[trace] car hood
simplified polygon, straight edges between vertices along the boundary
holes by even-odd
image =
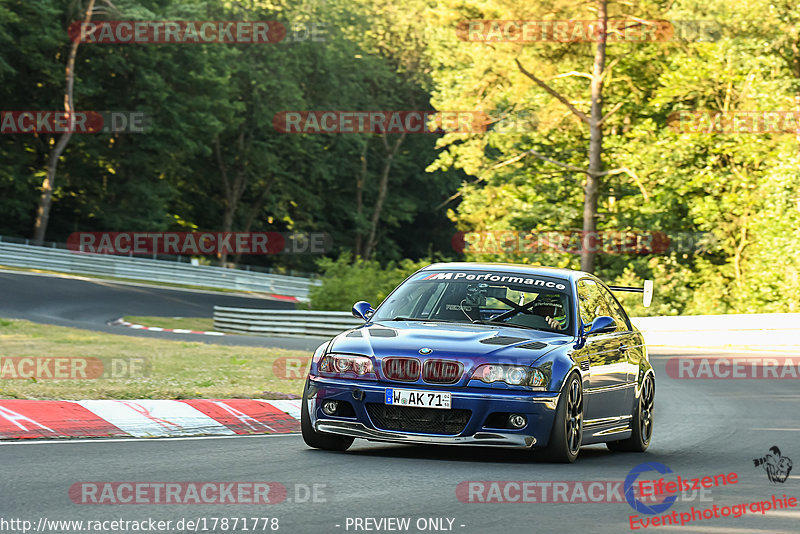
[[[573,341],[572,337],[543,331],[498,326],[435,322],[399,321],[383,321],[346,331],[334,338],[328,352],[355,354],[373,357],[379,360],[389,356],[408,356],[417,358],[423,361],[427,359],[452,359],[475,365],[483,363],[505,363],[521,365],[530,365],[550,351]],[[421,349],[432,349],[428,354],[419,353]]]

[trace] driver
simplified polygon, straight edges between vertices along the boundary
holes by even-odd
[[[566,307],[564,303],[565,296],[557,293],[547,293],[538,295],[531,308],[532,313],[543,317],[550,327],[559,330],[564,330],[567,326],[567,316]]]

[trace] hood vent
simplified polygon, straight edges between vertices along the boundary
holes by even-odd
[[[384,328],[377,328],[373,327],[368,329],[369,335],[372,337],[382,337],[386,338],[393,337],[397,337],[397,333],[394,329]]]
[[[345,337],[355,338],[356,337],[362,337],[362,334],[360,330],[356,330],[349,332]]]
[[[529,349],[534,350],[538,350],[547,347],[546,343],[535,341],[537,342],[533,342],[522,345],[519,345],[517,348]]]
[[[509,336],[496,336],[480,340],[480,343],[491,345],[508,345],[521,342],[528,340],[528,338],[521,338]]]

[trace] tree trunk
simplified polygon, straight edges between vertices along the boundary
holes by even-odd
[[[793,73],[794,73],[796,81],[800,81],[800,43],[797,41],[793,41],[791,45],[792,55],[791,63]],[[795,111],[796,112],[800,111],[800,90],[796,90],[794,95]],[[800,130],[795,135],[798,146],[800,146]]]
[[[250,231],[253,223],[257,217],[259,212],[263,206],[266,199],[272,187],[276,180],[273,176],[264,187],[255,202],[252,204],[242,231],[246,233]],[[241,253],[237,253],[234,257],[234,263],[239,263],[241,259]]]
[[[76,38],[71,44],[65,71],[66,83],[64,98],[64,109],[70,119],[70,124],[67,132],[61,134],[58,140],[49,152],[46,175],[41,188],[41,194],[36,216],[33,232],[33,244],[41,244],[44,240],[48,224],[57,169],[59,159],[70,140],[75,123],[73,99],[74,77],[74,70],[78,47],[80,43],[80,38]],[[84,15],[84,22],[87,23],[91,21],[95,0],[90,0]]]
[[[388,192],[388,180],[390,171],[394,156],[396,155],[406,135],[406,132],[402,133],[393,146],[389,145],[386,132],[382,134],[383,143],[386,149],[386,157],[380,178],[378,195],[372,216],[370,230],[364,252],[363,258],[369,260],[377,243],[377,229],[384,202]]]
[[[356,179],[356,209],[354,255],[353,259],[354,263],[363,253],[363,237],[360,226],[361,221],[361,217],[363,213],[363,190],[367,174],[367,152],[369,144],[369,138],[365,138],[364,145],[361,156],[361,165],[360,174]]]
[[[246,164],[242,162],[247,158],[247,150],[249,143],[245,141],[245,133],[241,130],[237,143],[238,154],[235,160],[235,173],[233,181],[230,180],[222,157],[221,144],[217,135],[215,139],[215,149],[218,166],[222,180],[225,198],[222,228],[223,233],[232,231],[235,216],[237,212],[239,203],[247,185],[248,180]],[[227,261],[228,250],[221,250],[218,254],[219,265],[224,266]]]
[[[603,149],[603,126],[602,122],[603,114],[603,84],[606,54],[607,0],[598,0],[598,20],[603,30],[601,38],[596,46],[592,76],[591,89],[591,108],[589,125],[590,133],[589,158],[589,166],[586,180],[583,213],[583,245],[581,253],[581,270],[588,272],[594,272],[597,246],[597,215],[600,180],[600,174],[603,169],[602,155]]]

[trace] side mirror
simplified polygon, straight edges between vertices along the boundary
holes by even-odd
[[[654,287],[653,280],[645,280],[643,287],[643,307],[650,307],[652,300],[654,291]]]
[[[368,302],[364,301],[358,301],[353,305],[352,309],[352,313],[354,317],[367,321],[375,310],[371,306]]]
[[[616,329],[616,322],[611,316],[600,316],[595,318],[589,326],[589,330],[584,332],[584,337],[594,334],[612,332]]]

